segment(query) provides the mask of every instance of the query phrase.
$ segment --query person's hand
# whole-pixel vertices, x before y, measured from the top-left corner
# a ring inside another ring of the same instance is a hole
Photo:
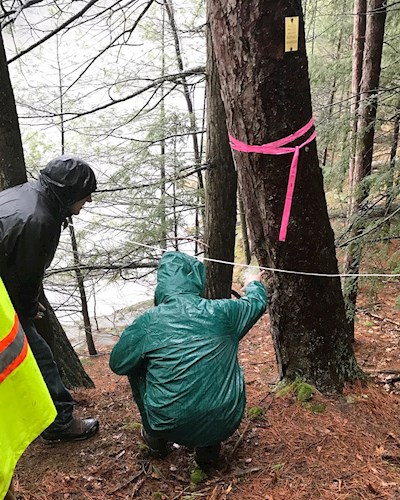
[[[265,273],[266,272],[262,271],[255,275],[250,275],[246,277],[245,281],[241,290],[243,292],[245,291],[249,283],[253,281],[258,281],[260,282]]]
[[[42,319],[46,310],[46,309],[39,301],[39,309],[35,317],[34,316],[34,320]]]

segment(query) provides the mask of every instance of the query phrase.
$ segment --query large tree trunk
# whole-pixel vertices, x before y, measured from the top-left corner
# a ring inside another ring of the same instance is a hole
[[[206,258],[234,262],[236,218],[237,176],[229,143],[225,112],[220,92],[220,84],[213,51],[210,30],[207,30],[207,133],[208,149],[207,154],[209,166],[206,175],[206,194],[205,249]],[[233,266],[206,261],[207,276],[206,281],[206,295],[210,298],[231,298]]]
[[[222,0],[208,0],[209,17],[221,84],[222,95],[227,115],[228,130],[237,139],[251,145],[261,145],[290,135],[308,123],[312,114],[303,21],[300,3],[296,0],[253,0],[245,2],[231,0],[228,5]],[[322,173],[318,164],[316,145],[314,141],[300,151],[297,177],[291,214],[286,241],[280,243],[278,236],[292,155],[273,156],[234,152],[250,231],[256,257],[262,266],[305,272],[334,274],[338,272],[333,235],[328,216],[323,187]],[[348,336],[340,279],[273,272],[269,281],[269,305],[272,333],[281,378],[291,380],[301,376],[324,392],[340,391],[344,382],[356,378],[360,374]],[[300,16],[299,49],[285,53],[285,16]]]
[[[21,137],[16,109],[15,101],[10,79],[2,36],[0,28],[0,191],[27,181]]]
[[[363,61],[359,110],[357,145],[352,182],[353,188],[351,210],[349,216],[352,227],[350,233],[351,240],[363,232],[365,222],[362,217],[357,216],[369,193],[368,185],[363,181],[371,172],[374,144],[375,124],[377,108],[377,101],[386,16],[386,0],[369,0],[365,39],[364,57]],[[354,340],[354,323],[358,290],[358,276],[346,280],[344,290],[347,317],[350,330],[350,338]],[[358,275],[362,253],[362,239],[354,239],[349,245],[346,257],[346,272]]]
[[[5,52],[0,29],[0,190],[20,184],[27,180],[20,132],[15,102],[7,65]],[[39,333],[46,331],[45,339],[49,342],[49,346],[58,347],[52,351],[64,382],[70,387],[92,387],[93,383],[88,376],[72,348],[62,327],[53,313],[50,304],[43,296],[48,312],[38,325],[37,323]]]

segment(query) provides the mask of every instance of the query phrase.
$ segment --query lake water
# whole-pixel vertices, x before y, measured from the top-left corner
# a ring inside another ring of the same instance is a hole
[[[94,294],[90,285],[86,286],[86,291],[93,336],[96,347],[113,345],[123,330],[127,326],[140,314],[151,306],[154,295],[154,285],[141,285],[135,282],[126,280],[121,280],[110,283],[97,283]],[[74,348],[79,349],[86,344],[82,315],[78,310],[80,298],[77,288],[66,300],[64,295],[49,289],[45,291],[48,299],[54,308],[58,318]]]

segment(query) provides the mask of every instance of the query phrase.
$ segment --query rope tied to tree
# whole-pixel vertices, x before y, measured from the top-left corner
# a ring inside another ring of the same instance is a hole
[[[231,148],[237,151],[249,153],[255,153],[273,155],[293,154],[289,175],[287,188],[281,222],[279,237],[279,241],[285,241],[287,233],[287,228],[290,216],[291,208],[293,199],[293,195],[297,172],[298,161],[300,150],[316,138],[316,130],[312,133],[310,137],[301,144],[297,146],[285,147],[290,143],[297,139],[301,138],[314,124],[313,116],[308,123],[296,132],[284,138],[261,145],[249,145],[240,141],[229,135],[230,144]]]

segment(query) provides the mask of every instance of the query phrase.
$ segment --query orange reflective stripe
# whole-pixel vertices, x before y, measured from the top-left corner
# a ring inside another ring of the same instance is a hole
[[[6,369],[1,373],[0,374],[0,383],[18,367],[25,359],[27,355],[28,351],[28,343],[26,337],[24,337],[24,343],[22,351],[20,353]]]
[[[22,363],[26,357],[28,350],[28,342],[23,330],[19,323],[17,315],[15,315],[14,325],[13,326],[10,333],[0,342],[0,383]]]
[[[14,323],[12,328],[9,334],[4,338],[0,341],[0,353],[9,345],[12,343],[17,335],[18,331],[19,323],[18,317],[16,313],[14,313]]]

